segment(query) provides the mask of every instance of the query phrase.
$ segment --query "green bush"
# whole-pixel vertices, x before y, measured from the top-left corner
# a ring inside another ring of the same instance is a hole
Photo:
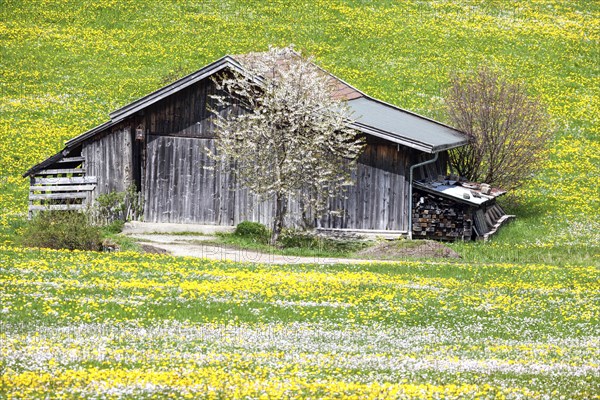
[[[105,233],[110,234],[116,234],[121,233],[124,227],[125,223],[124,221],[120,220],[114,220],[114,221],[102,227],[102,229]]]
[[[130,185],[125,191],[119,192],[113,191],[109,193],[102,194],[97,197],[94,212],[96,222],[98,222],[109,225],[116,221],[129,221],[142,215],[143,209],[143,205],[135,185]]]
[[[269,237],[269,233],[266,227],[260,223],[248,221],[243,221],[237,225],[234,233],[235,235],[244,237],[251,238],[264,242],[268,241]]]
[[[87,214],[74,211],[41,211],[33,219],[28,222],[21,237],[20,241],[23,246],[73,250],[77,249],[82,250],[92,250],[97,251],[102,249],[102,237],[100,228],[90,224]]]

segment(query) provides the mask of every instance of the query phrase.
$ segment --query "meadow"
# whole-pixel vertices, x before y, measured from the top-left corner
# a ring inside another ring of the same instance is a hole
[[[512,194],[511,203],[519,206],[515,211],[525,224],[513,228],[520,244],[549,245],[582,244],[599,245],[600,127],[600,4],[591,1],[533,0],[513,2],[468,0],[457,2],[448,0],[395,2],[387,0],[309,1],[206,1],[190,2],[168,1],[105,0],[92,2],[56,0],[35,1],[3,0],[0,9],[0,209],[2,227],[11,224],[7,219],[26,211],[27,181],[19,176],[29,168],[62,148],[63,142],[107,120],[109,112],[225,55],[264,50],[270,45],[283,46],[293,44],[306,54],[314,55],[317,63],[368,94],[413,111],[444,121],[443,93],[453,72],[471,70],[482,64],[494,66],[511,79],[520,80],[547,108],[556,132],[540,174],[526,178],[524,187]]]
[[[599,273],[596,267],[538,265],[399,262],[391,264],[269,266],[220,262],[133,253],[108,254],[0,247],[1,359],[0,395],[10,398],[53,397],[127,398],[190,397],[219,398],[534,398],[596,398],[600,392],[600,304],[598,290]]]
[[[592,1],[388,1],[162,1],[0,0],[0,398],[422,398],[591,399],[600,394],[600,54],[600,4]],[[222,56],[266,49],[270,45],[286,46],[292,43],[328,70],[367,93],[407,109],[444,121],[443,94],[451,73],[489,64],[525,85],[546,107],[556,130],[543,166],[506,200],[506,207],[519,217],[490,242],[452,245],[464,258],[455,262],[437,260],[371,264],[271,266],[217,262],[126,252],[109,254],[19,248],[13,239],[21,229],[27,207],[28,181],[20,177],[29,167],[62,149],[63,142],[108,119],[108,113]]]

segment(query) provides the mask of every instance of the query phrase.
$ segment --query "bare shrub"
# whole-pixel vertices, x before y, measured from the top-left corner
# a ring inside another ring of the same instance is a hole
[[[488,67],[481,67],[473,74],[455,74],[451,80],[451,86],[446,95],[447,112],[453,125],[468,135],[470,140],[470,144],[450,151],[450,164],[454,171],[472,181],[484,182],[507,189],[516,188],[539,167],[548,141],[552,134],[548,117],[540,103],[528,95],[523,84],[506,80],[496,71]]]

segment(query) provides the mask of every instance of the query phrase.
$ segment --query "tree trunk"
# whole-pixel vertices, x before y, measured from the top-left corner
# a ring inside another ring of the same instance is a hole
[[[287,212],[287,196],[280,192],[277,192],[276,197],[276,210],[270,242],[271,245],[275,245],[281,232],[283,228],[284,219]]]

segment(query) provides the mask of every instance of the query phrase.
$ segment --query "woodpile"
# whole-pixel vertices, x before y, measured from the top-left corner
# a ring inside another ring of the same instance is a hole
[[[428,238],[438,240],[446,240],[450,241],[461,240],[470,240],[472,233],[472,228],[471,211],[469,207],[441,197],[419,191],[415,191],[413,199],[413,210],[412,229],[414,238]]]

